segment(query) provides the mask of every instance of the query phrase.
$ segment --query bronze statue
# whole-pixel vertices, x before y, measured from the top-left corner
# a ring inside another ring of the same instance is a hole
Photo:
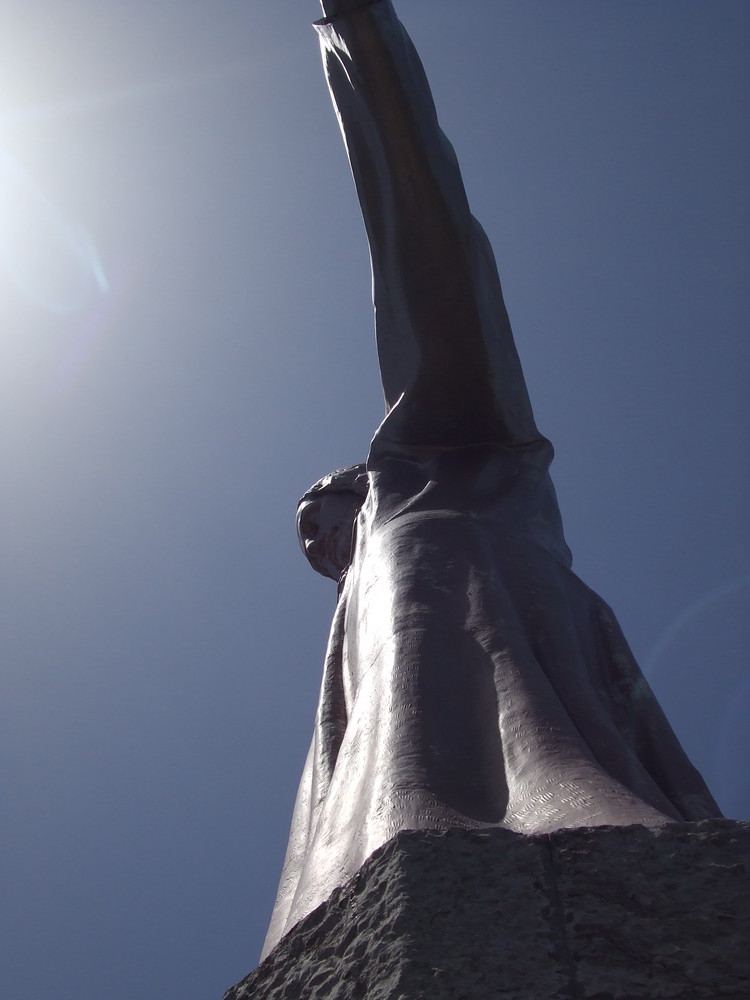
[[[536,428],[488,239],[470,211],[453,149],[441,131],[421,63],[389,0],[322,0],[325,18],[317,24],[329,85],[344,137],[370,243],[378,353],[387,410],[363,466],[332,473],[301,499],[297,522],[300,541],[314,569],[340,582],[313,739],[298,794],[285,864],[264,951],[357,871],[372,852],[403,829],[500,826],[526,835],[570,827],[666,823],[721,815],[699,773],[691,766],[650,690],[609,607],[573,573],[549,470],[553,449]]]

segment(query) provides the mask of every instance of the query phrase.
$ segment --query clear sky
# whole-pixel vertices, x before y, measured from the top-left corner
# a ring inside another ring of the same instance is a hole
[[[382,411],[373,339],[367,250],[348,168],[319,65],[313,0],[4,1],[0,59],[0,529],[2,991],[7,1000],[211,1000],[255,966],[275,894],[296,787],[309,742],[335,586],[312,573],[299,552],[293,526],[296,498],[320,474],[363,458]],[[492,239],[539,426],[557,446],[553,471],[577,572],[611,604],[680,737],[729,816],[750,818],[750,671],[748,482],[750,5],[744,0],[565,0],[400,0],[397,6],[423,56],[444,128],[456,145],[472,207]]]

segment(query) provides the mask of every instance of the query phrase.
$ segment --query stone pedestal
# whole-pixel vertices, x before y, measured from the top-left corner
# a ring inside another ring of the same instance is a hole
[[[352,880],[292,930],[254,973],[226,993],[224,1000],[526,1000],[626,1000],[721,998],[750,1000],[750,824],[713,820],[651,829],[641,827],[581,829],[530,838],[501,830],[402,833],[374,854]]]

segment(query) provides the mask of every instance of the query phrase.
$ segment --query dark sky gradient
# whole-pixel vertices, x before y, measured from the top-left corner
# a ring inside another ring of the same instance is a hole
[[[214,1000],[255,965],[272,905],[297,784],[310,736],[335,587],[311,573],[298,550],[292,522],[298,495],[325,471],[363,459],[382,410],[372,331],[368,256],[351,180],[320,69],[311,0],[40,1],[6,0],[0,49],[0,578],[2,825],[2,994],[9,1000]],[[458,150],[472,207],[492,239],[539,425],[557,446],[553,471],[577,572],[612,605],[678,733],[729,816],[750,817],[750,740],[748,463],[750,140],[750,6],[743,0],[565,0],[400,0],[399,10],[422,53],[445,129]]]

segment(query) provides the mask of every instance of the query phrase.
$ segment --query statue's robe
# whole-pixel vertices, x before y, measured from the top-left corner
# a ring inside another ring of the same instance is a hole
[[[535,426],[489,242],[470,213],[453,149],[439,128],[421,62],[388,0],[378,0],[318,25],[329,84],[346,144],[370,242],[378,349],[388,415],[374,437],[368,460],[369,493],[356,523],[352,563],[341,586],[329,643],[314,736],[299,790],[282,878],[264,951],[359,869],[368,856],[402,829],[501,826],[523,834],[594,825],[660,824],[721,814],[699,774],[690,764],[649,688],[609,607],[574,574],[548,469],[553,449]]]

